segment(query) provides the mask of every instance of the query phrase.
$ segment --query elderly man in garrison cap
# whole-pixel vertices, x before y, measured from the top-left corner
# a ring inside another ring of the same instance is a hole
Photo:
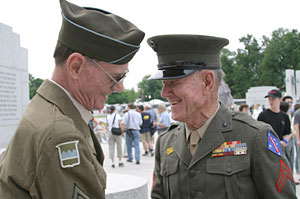
[[[223,103],[218,100],[218,90],[223,77],[220,59],[220,50],[229,43],[227,39],[200,35],[160,35],[148,39],[149,44],[158,55],[158,72],[150,77],[150,79],[162,80],[164,86],[161,95],[168,100],[171,105],[173,119],[180,122],[173,124],[166,132],[161,134],[156,142],[155,155],[155,167],[151,197],[155,199],[175,199],[198,198],[213,199],[217,198],[242,199],[274,198],[287,199],[296,198],[293,176],[286,157],[282,152],[279,139],[270,126],[256,121],[244,114],[237,112],[231,112]]]
[[[0,164],[0,199],[11,198],[51,198],[105,198],[106,174],[103,168],[104,155],[100,145],[88,123],[92,118],[91,110],[103,108],[108,95],[114,92],[122,92],[124,88],[122,82],[128,71],[128,63],[139,49],[144,33],[130,22],[114,14],[95,8],[83,8],[63,0],[59,0],[62,11],[62,25],[54,55],[56,66],[51,80],[45,80],[28,106]]]

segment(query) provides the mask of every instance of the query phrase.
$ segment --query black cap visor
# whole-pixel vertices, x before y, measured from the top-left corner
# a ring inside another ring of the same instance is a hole
[[[176,69],[177,70],[171,69],[173,70],[160,70],[154,74],[153,74],[147,79],[150,80],[164,80],[177,79],[186,77],[190,75],[191,75],[197,71],[198,70],[192,70]]]

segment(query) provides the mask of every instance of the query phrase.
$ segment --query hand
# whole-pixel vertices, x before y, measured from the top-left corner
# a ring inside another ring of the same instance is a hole
[[[297,146],[300,147],[300,139],[297,139]]]
[[[281,145],[283,145],[285,148],[287,145],[284,141],[280,141]]]
[[[160,124],[158,122],[154,122],[153,125],[153,126],[157,126],[156,127]]]

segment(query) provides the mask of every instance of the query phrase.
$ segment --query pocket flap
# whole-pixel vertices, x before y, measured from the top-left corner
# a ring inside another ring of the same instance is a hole
[[[167,176],[177,173],[178,168],[178,164],[179,160],[178,159],[168,158],[164,158],[166,159],[162,162],[161,167],[161,171],[160,173],[161,175],[166,177]]]
[[[207,160],[206,165],[206,169],[208,173],[220,174],[227,175],[232,175],[247,169],[250,168],[250,158],[245,158],[241,159],[235,158],[211,158]]]

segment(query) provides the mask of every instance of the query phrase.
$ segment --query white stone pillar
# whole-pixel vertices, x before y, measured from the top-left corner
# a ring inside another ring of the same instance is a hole
[[[294,70],[290,69],[287,70],[285,70],[286,77],[285,77],[286,93],[285,95],[289,95],[293,97],[294,100],[296,97],[296,80],[294,74]]]
[[[19,121],[21,118],[29,101],[29,88],[28,65],[28,53],[27,49],[20,47],[20,36],[12,31],[12,28],[6,25],[0,23],[0,148],[5,148],[8,144],[15,131]]]
[[[300,101],[300,70],[296,70],[296,97],[294,101],[295,104],[297,102],[295,101]]]

